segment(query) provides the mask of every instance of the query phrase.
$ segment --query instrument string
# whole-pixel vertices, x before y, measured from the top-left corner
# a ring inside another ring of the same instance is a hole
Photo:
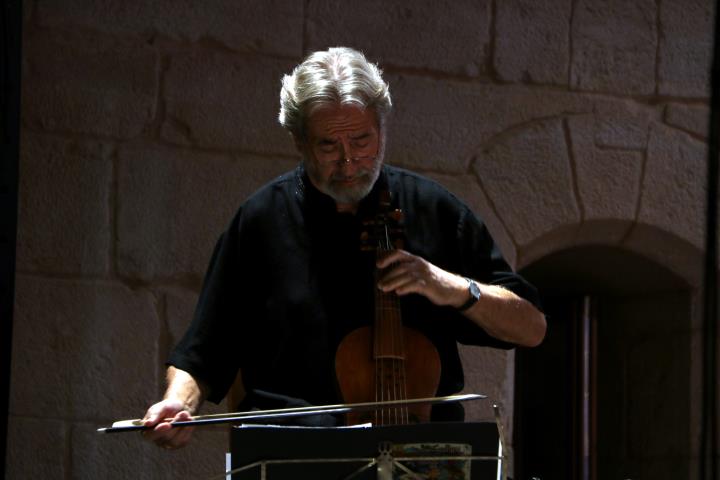
[[[389,370],[389,384],[385,385],[387,389],[387,398],[391,400],[399,400],[407,398],[407,390],[404,363],[404,337],[400,315],[400,303],[396,293],[381,294],[381,303],[383,310],[380,315],[389,323],[382,331],[389,334],[388,344],[390,351],[385,353],[389,357],[387,361]],[[408,424],[408,410],[406,406],[392,408],[387,414],[394,424]],[[386,254],[394,249],[390,236],[389,226],[384,224],[383,246],[379,249]]]
[[[383,354],[380,335],[377,332],[383,331],[383,303],[382,292],[377,289],[375,291],[375,307],[376,331],[374,336],[375,346],[375,390],[376,400],[383,401],[385,398],[384,383],[384,363],[382,359]],[[384,409],[375,410],[375,424],[380,425],[384,425]],[[378,259],[381,254],[382,249],[379,247],[376,252]],[[379,279],[379,274],[376,270],[376,284]]]

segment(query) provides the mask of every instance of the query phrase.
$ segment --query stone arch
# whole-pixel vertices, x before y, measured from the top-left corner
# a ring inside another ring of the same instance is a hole
[[[533,239],[517,251],[517,269],[523,269],[551,255],[573,248],[605,246],[636,254],[668,270],[678,276],[692,290],[700,287],[704,257],[703,250],[672,232],[665,230],[660,226],[635,222],[628,219],[610,219],[562,225]]]
[[[657,109],[632,102],[599,98],[594,100],[593,113],[579,112],[540,118],[510,127],[482,143],[471,163],[471,169],[515,251],[510,255],[519,269],[549,253],[575,245],[599,244],[614,245],[649,257],[677,272],[692,285],[698,286],[704,239],[706,144],[697,136],[665,123]]]

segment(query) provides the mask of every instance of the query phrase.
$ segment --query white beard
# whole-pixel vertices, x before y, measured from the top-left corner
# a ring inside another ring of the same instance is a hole
[[[383,161],[382,150],[371,167],[357,170],[353,176],[349,178],[343,173],[342,169],[338,169],[329,176],[326,181],[323,181],[316,163],[306,158],[303,160],[308,176],[313,184],[318,190],[334,199],[337,204],[356,204],[368,195],[379,177]],[[344,185],[341,183],[347,180],[357,180],[352,186]]]

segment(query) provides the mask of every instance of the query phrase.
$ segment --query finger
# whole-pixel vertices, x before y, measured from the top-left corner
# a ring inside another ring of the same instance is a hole
[[[426,283],[424,279],[410,271],[406,271],[401,274],[390,278],[386,280],[379,286],[382,291],[387,292],[393,292],[399,295],[404,295],[410,293],[422,293]]]
[[[162,436],[155,437],[153,441],[159,446],[166,449],[173,449],[182,447],[189,443],[192,435],[193,427],[176,427]]]
[[[182,411],[176,413],[174,417],[173,416],[173,421],[184,421],[191,420],[192,418],[191,414],[187,411],[186,410],[182,410]]]
[[[417,257],[413,257],[407,261],[401,263],[397,263],[391,268],[383,274],[378,284],[379,288],[384,291],[393,290],[408,282],[419,282],[424,286],[429,278],[428,263]]]
[[[143,420],[143,425],[147,427],[156,427],[163,423],[167,423],[169,419],[173,418],[174,412],[169,412],[168,414],[164,414],[164,412],[159,412],[161,413],[153,414],[144,419]]]
[[[143,431],[143,437],[145,440],[153,442],[160,446],[162,446],[168,442],[174,435],[172,428],[169,423],[164,422],[151,430],[147,430]]]
[[[167,415],[162,415],[161,417],[165,421],[160,421],[151,432],[165,432],[173,428],[172,423],[178,421],[185,421],[192,420],[192,416],[185,410],[176,413],[174,412],[168,412]]]
[[[167,443],[173,446],[179,446],[182,444],[186,443],[185,437],[189,440],[190,433],[186,432],[191,427],[176,427],[172,425],[175,422],[193,420],[191,415],[187,410],[183,410],[177,413],[176,413],[171,422],[163,422],[159,424],[153,429],[149,435],[149,439],[159,441],[164,444]]]
[[[145,425],[148,426],[157,422],[159,410],[161,410],[160,404],[155,404],[148,409],[144,416],[142,420]]]
[[[172,427],[171,423],[164,422],[154,429],[149,431],[144,435],[146,439],[153,442],[159,446],[165,448],[172,448],[184,445],[187,434],[184,434],[183,431],[191,427]]]
[[[398,265],[382,273],[382,275],[378,280],[377,287],[384,292],[389,292],[394,290],[402,284],[414,278],[414,276],[407,267]]]
[[[381,272],[378,281],[378,287],[382,289],[396,280],[401,277],[408,275],[409,271],[408,269],[409,265],[404,263],[402,264],[396,264],[391,267],[386,269]]]
[[[403,250],[399,249],[390,251],[385,255],[380,256],[376,263],[377,268],[381,269],[386,268],[392,264],[398,262],[405,262],[411,260],[414,256]]]
[[[415,294],[426,295],[426,283],[423,279],[419,279],[415,278],[417,279],[412,279],[399,285],[395,290],[396,295],[401,296],[409,294]]]
[[[167,399],[157,403],[149,408],[143,420],[144,425],[151,426],[155,425],[167,419],[172,419],[179,412],[184,410],[184,405],[180,402]]]
[[[146,425],[149,427],[153,427],[146,430],[144,430],[144,434],[152,436],[158,433],[162,433],[167,431],[172,428],[171,423],[167,421],[163,421],[153,426],[151,425]]]
[[[388,277],[383,278],[381,282],[378,283],[378,288],[385,293],[392,292],[397,292],[400,288],[418,281],[417,277],[407,272],[398,272],[398,273]]]
[[[178,431],[177,435],[172,439],[171,443],[173,447],[183,447],[189,443],[193,435],[194,427],[181,427],[177,429]]]

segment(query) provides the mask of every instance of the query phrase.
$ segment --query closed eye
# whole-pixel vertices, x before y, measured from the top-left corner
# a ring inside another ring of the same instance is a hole
[[[365,133],[355,137],[351,138],[353,146],[357,148],[363,148],[367,147],[372,139],[372,135],[369,133]]]
[[[317,144],[320,150],[325,153],[332,153],[336,151],[338,147],[338,142],[333,140],[327,139],[322,139]]]

